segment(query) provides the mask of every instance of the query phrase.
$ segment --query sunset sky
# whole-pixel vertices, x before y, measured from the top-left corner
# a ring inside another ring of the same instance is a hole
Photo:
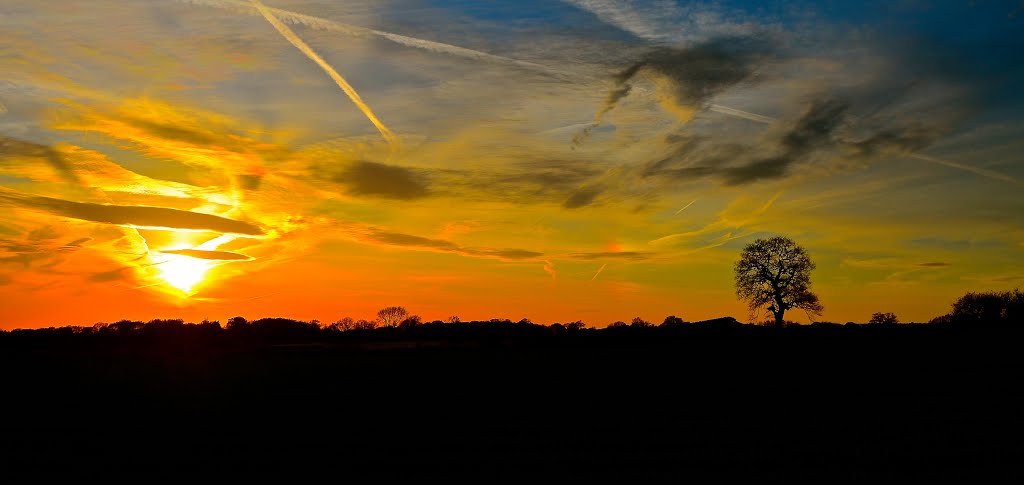
[[[1024,287],[1024,1],[695,2],[663,0],[515,0],[488,2],[425,0],[242,0],[0,1],[0,328],[83,325],[120,319],[266,317],[309,319],[370,318],[382,306],[401,305],[427,319],[529,318],[540,323],[581,320],[595,327],[638,316],[659,322],[670,313],[691,321],[728,315],[747,320],[749,310],[735,298],[732,268],[743,246],[760,237],[785,234],[804,246],[818,265],[811,278],[830,322],[866,321],[874,311],[895,312],[902,321],[924,321],[948,311],[950,302],[966,291]],[[793,311],[786,317],[806,323],[807,315]]]

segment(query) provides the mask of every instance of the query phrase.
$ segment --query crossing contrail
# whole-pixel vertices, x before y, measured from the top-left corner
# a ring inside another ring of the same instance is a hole
[[[593,276],[591,280],[592,281],[596,280],[596,279],[603,271],[607,265],[607,263],[606,263],[601,266]]]
[[[265,10],[270,12],[283,22],[302,25],[315,29],[335,32],[359,38],[374,38],[383,39],[401,45],[422,50],[475,60],[518,67],[563,79],[572,79],[572,75],[554,68],[540,64],[506,57],[454,45],[342,23],[323,18],[282,9],[264,6]],[[178,0],[188,3],[238,11],[250,14],[262,14],[261,10],[255,9],[246,0]]]
[[[398,140],[391,130],[376,116],[372,110],[362,99],[358,93],[344,78],[313,50],[285,24],[275,17],[274,13],[272,12],[258,0],[251,0],[251,3],[276,30],[295,47],[316,63],[325,71],[378,130],[388,143],[393,147],[397,146]]]

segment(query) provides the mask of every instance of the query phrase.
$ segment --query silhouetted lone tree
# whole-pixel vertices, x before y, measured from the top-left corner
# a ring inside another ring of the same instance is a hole
[[[810,272],[816,268],[804,249],[790,239],[779,236],[765,239],[759,239],[745,247],[735,267],[736,295],[742,300],[748,301],[751,310],[754,315],[764,307],[773,314],[776,327],[784,325],[784,312],[789,309],[801,309],[813,315],[820,315],[823,308],[817,296],[810,291]]]
[[[390,307],[385,307],[377,312],[377,317],[383,326],[388,327],[396,327],[409,316],[409,312],[404,307],[398,306],[392,306]]]

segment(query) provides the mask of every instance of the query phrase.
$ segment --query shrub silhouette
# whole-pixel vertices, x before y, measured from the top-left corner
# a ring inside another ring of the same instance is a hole
[[[869,324],[898,324],[899,322],[898,317],[893,313],[885,312],[887,313],[877,312],[870,317]]]
[[[641,317],[636,317],[632,319],[630,326],[637,328],[643,328],[652,327],[653,325],[652,323],[642,319]]]
[[[663,327],[671,327],[681,325],[687,323],[680,318],[673,315],[670,315],[665,318],[661,325]]]
[[[998,292],[969,292],[952,304],[952,312],[947,316],[937,318],[936,324],[943,321],[956,324],[965,324],[999,326],[1018,324],[1024,316],[1024,295],[1018,288],[1012,291]]]

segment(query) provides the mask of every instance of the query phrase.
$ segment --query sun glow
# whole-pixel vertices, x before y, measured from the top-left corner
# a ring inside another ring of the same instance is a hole
[[[186,296],[190,296],[196,293],[198,286],[206,280],[209,270],[225,261],[210,260],[184,255],[166,253],[162,255],[163,261],[158,264],[159,271],[155,276],[163,283],[181,292]],[[193,247],[175,248],[179,249],[192,249],[210,251],[216,250],[220,246],[234,240],[236,236],[228,235],[222,235]]]
[[[205,279],[207,273],[213,266],[214,262],[186,256],[176,255],[166,255],[167,260],[159,265],[160,271],[157,277],[170,286],[187,295],[194,295],[196,287]]]

